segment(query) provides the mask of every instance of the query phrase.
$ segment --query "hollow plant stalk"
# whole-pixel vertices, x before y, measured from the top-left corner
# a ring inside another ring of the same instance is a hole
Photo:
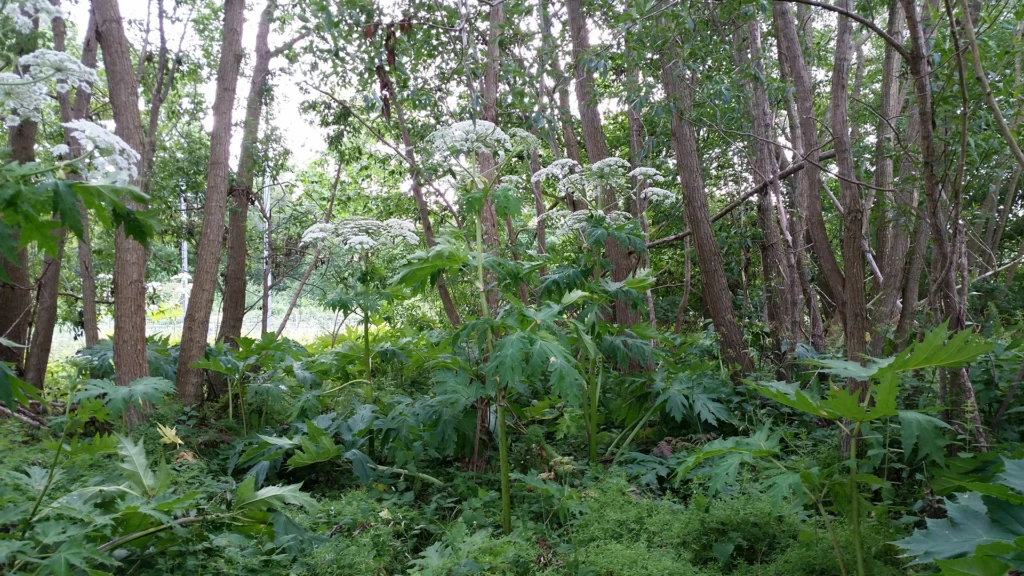
[[[511,528],[510,477],[507,434],[505,423],[504,392],[505,383],[496,382],[495,398],[496,402],[496,422],[498,434],[502,512],[502,526],[504,534],[510,534]],[[475,217],[475,223],[477,258],[477,280],[479,291],[481,311],[481,317],[489,317],[489,310],[486,295],[486,287],[484,275],[483,260],[484,248],[483,241],[482,218],[479,212]],[[491,335],[488,333],[488,348],[490,348]]]

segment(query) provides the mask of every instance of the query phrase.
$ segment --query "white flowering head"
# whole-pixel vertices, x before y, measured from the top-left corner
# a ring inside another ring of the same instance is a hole
[[[544,220],[549,227],[552,237],[556,240],[566,236],[583,234],[590,226],[591,219],[598,216],[604,217],[606,223],[611,226],[618,226],[624,224],[632,219],[632,214],[622,211],[615,211],[603,212],[599,210],[587,209],[589,210],[551,210],[534,219],[533,226],[537,220]]]
[[[42,118],[42,111],[47,102],[47,91],[44,84],[15,74],[5,72],[0,74],[0,111],[4,116],[6,127],[14,127],[25,121],[40,122]]]
[[[501,177],[501,186],[513,190],[518,190],[523,188],[525,184],[525,178],[517,175],[509,175]]]
[[[447,127],[441,128],[430,135],[427,141],[435,157],[442,161],[450,161],[465,155],[480,153],[490,153],[500,158],[508,151],[512,149],[512,145],[510,137],[493,123],[481,120],[458,122]]]
[[[95,70],[86,66],[66,53],[50,50],[40,49],[22,57],[18,63],[28,69],[28,76],[37,81],[41,82],[51,80],[55,82],[57,92],[63,94],[68,92],[72,87],[88,92],[99,79]]]
[[[668,190],[657,187],[647,187],[642,193],[642,197],[652,204],[662,204],[666,205],[674,203],[677,199],[675,194]]]
[[[16,29],[23,34],[30,34],[34,28],[33,21],[36,17],[42,20],[50,20],[54,18],[63,16],[59,6],[55,6],[48,0],[9,0],[3,9],[3,14],[13,20]]]
[[[594,163],[588,166],[585,172],[588,181],[596,187],[605,186],[618,186],[623,183],[627,172],[630,168],[629,162],[620,158],[614,157],[609,157]]]
[[[584,199],[588,199],[588,179],[582,174],[581,173],[570,174],[558,182],[557,189],[558,194],[563,197],[572,196]]]
[[[0,114],[3,114],[5,123],[9,128],[26,121],[39,122],[42,118],[42,111],[48,100],[48,85],[53,82],[57,93],[65,94],[73,87],[87,91],[91,90],[91,86],[99,80],[95,71],[63,52],[42,49],[20,57],[19,64],[22,74],[0,73]]]
[[[316,223],[303,233],[302,245],[321,243],[325,241],[333,243],[346,250],[354,252],[364,252],[383,245],[414,244],[418,242],[414,224],[408,220],[392,219],[381,221],[364,218],[347,218],[334,223]]]
[[[138,177],[137,166],[141,156],[119,137],[102,127],[89,121],[80,119],[65,123],[64,126],[70,130],[70,136],[76,140],[85,152],[85,157],[80,169],[87,180],[99,180],[111,178],[121,186]]]
[[[572,159],[564,158],[555,161],[545,168],[540,170],[533,174],[531,181],[535,183],[550,179],[561,181],[571,174],[577,173],[581,170],[581,166]]]
[[[648,167],[638,167],[627,174],[628,177],[637,179],[639,185],[661,182],[665,179],[658,170]]]
[[[509,132],[511,147],[514,151],[521,152],[531,152],[537,150],[541,147],[541,140],[533,134],[521,128],[511,128]]]

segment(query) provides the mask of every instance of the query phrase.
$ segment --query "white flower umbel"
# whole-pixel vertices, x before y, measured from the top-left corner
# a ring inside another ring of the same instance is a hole
[[[464,155],[480,153],[490,153],[500,158],[508,151],[512,149],[511,138],[493,123],[481,120],[456,122],[450,126],[439,129],[428,137],[428,143],[435,157],[442,161],[450,161]]]
[[[418,242],[414,224],[408,220],[392,219],[381,221],[364,218],[349,218],[333,223],[321,223],[315,224],[306,230],[303,235],[302,244],[306,245],[327,242],[335,244],[344,249],[359,252],[367,251],[381,245],[414,244]]]
[[[664,178],[658,170],[648,167],[638,167],[627,174],[628,177],[637,179],[641,184],[645,183],[658,182],[664,181]]]
[[[542,219],[549,225],[552,236],[556,239],[575,234],[581,234],[588,228],[591,217],[602,214],[605,218],[608,225],[617,226],[625,223],[632,219],[632,215],[628,212],[618,211],[612,211],[605,213],[598,210],[579,210],[575,211],[565,210],[552,210],[535,219]]]
[[[14,74],[5,72],[0,74],[0,113],[4,114],[6,127],[14,127],[25,121],[38,122],[42,120],[42,111],[47,101],[47,90],[45,85],[40,82]]]
[[[677,200],[676,195],[672,192],[663,188],[653,187],[648,187],[642,193],[643,197],[653,204],[672,204]]]
[[[541,182],[547,179],[562,180],[569,175],[579,172],[581,168],[579,164],[572,159],[564,158],[555,161],[545,168],[537,171],[531,178],[532,183]]]
[[[65,94],[72,87],[89,92],[93,84],[98,83],[99,79],[95,70],[86,66],[66,53],[50,50],[40,49],[20,58],[19,64],[27,68],[29,76],[33,79],[41,82],[46,81],[55,81],[57,93]]]
[[[609,157],[594,163],[587,167],[585,173],[589,182],[596,186],[617,186],[623,183],[625,176],[630,167],[629,162],[620,158],[614,157]]]
[[[525,183],[525,179],[521,176],[515,175],[509,175],[507,176],[503,176],[501,180],[501,186],[509,188],[514,190],[523,188]]]
[[[71,131],[70,136],[76,140],[86,153],[83,166],[79,169],[88,180],[99,180],[111,177],[120,185],[124,185],[137,177],[137,165],[140,159],[139,154],[120,138],[97,124],[84,120],[74,120],[63,125]]]
[[[570,174],[560,181],[557,187],[557,191],[560,196],[573,196],[585,199],[588,197],[587,192],[587,186],[588,180],[581,174]]]
[[[50,151],[54,156],[59,157],[68,155],[70,152],[70,148],[65,144],[59,144],[51,147]]]
[[[520,128],[512,128],[509,132],[512,149],[516,151],[530,152],[537,150],[541,147],[541,142],[539,138],[527,131]]]
[[[48,0],[9,0],[3,9],[4,15],[12,18],[18,31],[23,34],[29,34],[34,30],[33,19],[38,17],[40,21],[48,21],[63,15],[59,6],[55,6]]]

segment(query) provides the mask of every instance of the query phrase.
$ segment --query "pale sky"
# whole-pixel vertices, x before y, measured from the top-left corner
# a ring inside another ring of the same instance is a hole
[[[291,150],[293,164],[300,168],[317,157],[326,149],[326,132],[318,126],[315,118],[301,113],[300,108],[303,97],[295,81],[277,81],[274,88],[276,97],[273,106],[273,122],[282,134],[287,148]],[[236,166],[241,141],[241,123],[249,90],[253,52],[259,17],[266,4],[265,0],[247,2],[246,18],[243,29],[243,47],[247,55],[237,87],[233,120],[235,127],[232,139],[232,166]],[[125,27],[130,41],[137,51],[141,46],[147,13],[147,0],[120,0],[119,4],[126,23]],[[83,39],[88,18],[89,4],[87,0],[79,0],[74,4],[66,4],[65,7],[78,30],[80,44]],[[169,49],[176,50],[182,34],[182,26],[178,24],[167,27],[167,40]],[[214,78],[202,88],[208,104],[211,108],[215,90]],[[283,37],[272,29],[269,42],[272,49],[286,41],[289,37]],[[198,43],[197,37],[190,29],[183,43],[183,52]],[[155,29],[156,1],[153,5],[153,20],[150,45],[158,39]],[[282,57],[271,62],[271,70],[278,70],[287,63]],[[203,123],[208,132],[212,127],[212,108]],[[174,2],[167,2],[167,10],[171,8]]]

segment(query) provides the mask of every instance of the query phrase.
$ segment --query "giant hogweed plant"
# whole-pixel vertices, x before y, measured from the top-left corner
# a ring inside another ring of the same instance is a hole
[[[287,515],[287,504],[316,509],[316,501],[300,490],[300,485],[268,486],[258,490],[251,476],[241,483],[223,482],[181,489],[163,454],[154,466],[142,443],[117,434],[88,433],[97,424],[109,423],[135,403],[156,403],[173,392],[173,382],[149,377],[124,388],[95,380],[77,395],[77,407],[51,424],[52,437],[43,443],[52,454],[47,467],[34,465],[4,472],[0,493],[0,568],[7,574],[44,574],[67,575],[85,573],[100,576],[141,566],[160,554],[188,553],[189,547],[178,545],[203,537],[213,539],[220,527],[253,539],[264,540],[263,549],[295,550],[304,533]],[[116,472],[104,478],[81,478],[78,463],[115,453],[119,459]],[[173,429],[158,425],[164,442],[178,447],[181,443]],[[85,485],[70,492],[60,492],[59,486]]]
[[[962,367],[992,349],[992,345],[968,330],[950,336],[944,324],[928,332],[922,340],[895,357],[880,360],[870,359],[863,365],[851,361],[822,359],[814,361],[821,371],[842,379],[853,379],[868,383],[863,394],[846,386],[830,385],[822,396],[795,384],[780,382],[746,382],[751,389],[793,411],[833,423],[837,429],[851,439],[847,459],[827,468],[812,467],[806,470],[787,464],[783,458],[783,431],[771,432],[767,425],[751,437],[735,437],[711,442],[681,462],[675,471],[678,482],[701,468],[710,474],[712,489],[720,487],[735,476],[741,463],[765,462],[772,471],[764,486],[779,501],[792,493],[798,505],[811,505],[819,514],[826,528],[843,576],[851,573],[831,523],[830,509],[843,513],[849,523],[853,539],[855,574],[865,576],[865,557],[861,535],[861,523],[868,509],[883,515],[887,510],[884,504],[873,504],[871,493],[891,487],[886,473],[875,475],[876,470],[896,464],[886,443],[879,441],[883,428],[898,427],[904,463],[925,458],[941,466],[949,425],[923,411],[899,409],[901,375],[914,371]],[[874,445],[861,455],[860,445],[863,441]],[[928,561],[936,557],[917,551]],[[995,488],[1004,495],[1010,490]]]
[[[584,210],[573,213],[554,212],[541,217],[559,223],[555,237],[571,238],[585,248],[582,256],[539,280],[537,304],[533,306],[520,300],[515,290],[533,278],[546,263],[543,259],[527,262],[518,253],[509,259],[488,251],[483,238],[483,210],[490,204],[499,220],[522,216],[522,200],[516,193],[523,180],[515,176],[502,176],[514,154],[537,146],[536,138],[520,130],[509,136],[489,122],[470,120],[440,130],[429,138],[431,161],[447,170],[459,182],[460,203],[473,218],[475,235],[466,242],[476,250],[468,253],[456,239],[441,241],[433,249],[415,254],[395,279],[396,284],[420,287],[437,279],[439,273],[465,271],[473,275],[479,299],[479,316],[460,327],[453,336],[448,368],[466,374],[468,381],[478,383],[477,398],[490,397],[494,403],[502,498],[502,527],[506,533],[511,531],[510,475],[506,413],[512,395],[525,393],[530,386],[546,386],[552,395],[573,407],[583,404],[591,462],[596,465],[601,387],[609,352],[615,359],[650,360],[649,344],[629,331],[611,330],[602,320],[616,299],[639,304],[639,293],[651,286],[652,280],[643,273],[615,282],[603,276],[610,266],[600,249],[609,239],[638,254],[646,249],[627,213]],[[538,182],[550,177],[558,181],[559,196],[596,197],[603,186],[626,187],[628,163],[619,159],[609,159],[583,169],[561,161],[534,176]],[[489,152],[495,161],[487,173],[481,172],[476,155]],[[494,290],[504,299],[504,307],[492,312],[488,296]],[[646,182],[652,174],[632,174]]]

